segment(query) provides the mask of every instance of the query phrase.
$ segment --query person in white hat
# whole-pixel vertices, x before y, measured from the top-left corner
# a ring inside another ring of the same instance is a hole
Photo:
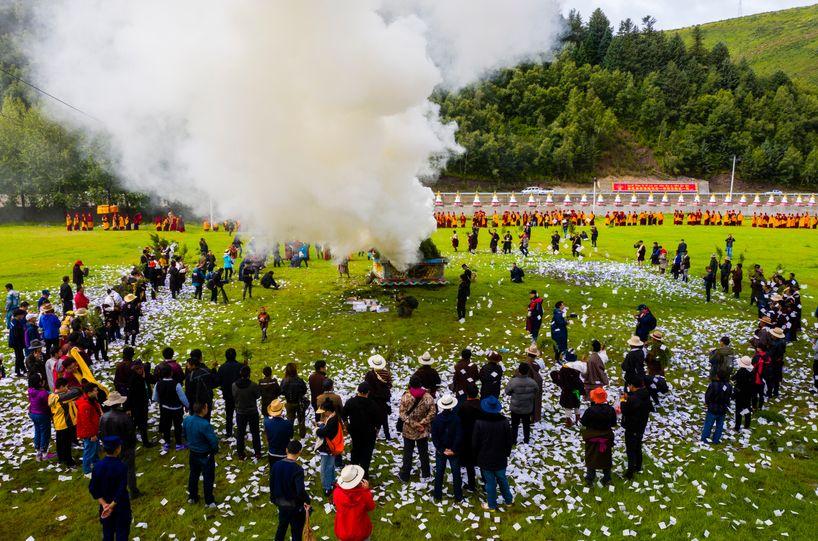
[[[442,381],[438,372],[432,365],[434,361],[427,350],[418,360],[421,366],[413,373],[420,378],[423,386],[434,399],[436,392]]]
[[[130,337],[131,345],[135,345],[136,338],[140,331],[140,325],[141,307],[134,294],[129,294],[124,297],[125,303],[122,308],[121,312],[124,322],[125,343],[127,344]]]
[[[390,372],[387,368],[387,363],[384,357],[378,354],[370,356],[367,362],[371,370],[365,374],[364,380],[369,386],[370,392],[369,396],[375,403],[378,408],[379,415],[378,424],[378,432],[382,426],[386,440],[391,439],[388,418],[391,409],[390,404],[392,384],[392,377]]]
[[[737,433],[742,429],[742,421],[745,429],[749,429],[751,421],[752,411],[753,379],[754,377],[753,372],[754,368],[752,360],[749,356],[742,356],[738,361],[738,369],[733,376],[734,388],[733,396],[735,403],[735,421],[734,428]]]
[[[333,503],[336,509],[334,528],[335,535],[341,541],[356,541],[369,539],[372,533],[373,527],[369,513],[375,509],[375,503],[368,483],[364,478],[364,469],[357,465],[352,464],[344,467],[337,480],[337,486],[333,493]]]
[[[433,493],[433,497],[437,501],[442,500],[442,487],[445,476],[447,462],[450,466],[452,472],[454,499],[458,502],[463,500],[460,464],[458,452],[461,447],[463,430],[460,417],[453,410],[459,403],[453,395],[447,393],[436,402],[439,412],[432,421],[431,432],[432,439],[436,452],[436,458]]]

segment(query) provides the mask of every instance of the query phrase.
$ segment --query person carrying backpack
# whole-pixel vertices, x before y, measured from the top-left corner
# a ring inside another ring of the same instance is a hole
[[[319,405],[317,412],[322,417],[315,435],[323,440],[318,449],[321,459],[320,469],[322,485],[325,496],[331,497],[335,481],[336,456],[340,456],[344,449],[344,432],[342,424],[334,403],[329,398]]]

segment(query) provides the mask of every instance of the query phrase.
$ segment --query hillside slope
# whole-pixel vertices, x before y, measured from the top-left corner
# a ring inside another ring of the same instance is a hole
[[[794,79],[818,85],[818,4],[810,6],[760,14],[701,25],[705,45],[709,48],[720,41],[726,44],[734,60],[745,58],[759,75],[769,75],[780,69]],[[672,33],[679,33],[688,46],[692,43],[692,27],[667,32]]]

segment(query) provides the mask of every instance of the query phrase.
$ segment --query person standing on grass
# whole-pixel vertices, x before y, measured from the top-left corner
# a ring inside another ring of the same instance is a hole
[[[306,435],[305,413],[308,403],[306,397],[308,390],[306,383],[298,376],[296,363],[288,363],[285,367],[285,374],[281,384],[281,393],[285,399],[286,417],[295,423],[297,420],[300,436],[303,439]]]
[[[102,415],[99,425],[99,435],[101,439],[112,436],[120,438],[122,445],[120,458],[128,466],[128,487],[133,498],[139,497],[141,493],[137,487],[135,458],[136,452],[136,428],[133,420],[124,407],[124,402],[129,399],[115,391],[110,393],[103,405],[110,409]]]
[[[244,285],[242,293],[242,301],[249,295],[250,299],[252,299],[252,292],[254,277],[254,269],[251,263],[245,266],[242,273],[242,281]]]
[[[727,258],[733,258],[733,248],[735,241],[735,239],[731,233],[725,240],[725,250]]]
[[[525,361],[529,367],[529,375],[537,385],[537,391],[534,402],[534,410],[531,417],[532,423],[537,423],[542,419],[543,378],[540,373],[541,365],[540,352],[535,345],[531,345],[525,349],[526,357]]]
[[[267,445],[270,481],[270,493],[272,496],[273,490],[273,479],[272,475],[273,467],[276,463],[286,457],[286,448],[294,433],[293,422],[283,417],[284,409],[284,403],[280,400],[276,398],[269,403],[265,411],[264,428],[267,441]]]
[[[526,330],[530,334],[532,343],[536,343],[538,338],[544,314],[543,307],[542,308],[543,299],[538,294],[536,290],[529,291],[530,299],[526,316]]]
[[[76,437],[76,424],[77,410],[76,401],[83,392],[79,387],[69,388],[67,379],[60,377],[55,380],[55,389],[48,397],[48,404],[51,411],[51,416],[56,432],[56,449],[59,462],[67,467],[72,468],[76,466],[72,453],[72,443]]]
[[[320,417],[316,434],[321,442],[318,451],[320,458],[320,469],[322,485],[325,496],[330,497],[335,483],[335,470],[338,457],[342,454],[344,447],[343,427],[334,403],[329,398],[319,404],[318,410]]]
[[[294,440],[288,443],[286,449],[287,457],[275,463],[271,470],[272,483],[271,500],[278,509],[278,523],[274,539],[278,541],[284,541],[288,529],[291,529],[291,541],[301,541],[302,533],[310,508],[311,497],[306,491],[303,468],[298,462],[302,449],[301,442]]]
[[[314,372],[308,377],[308,383],[310,394],[310,403],[315,413],[316,422],[319,418],[317,411],[319,405],[317,401],[318,396],[324,392],[324,383],[327,378],[326,373],[326,360],[317,360],[314,364]]]
[[[431,430],[431,436],[436,452],[436,458],[433,495],[434,499],[439,502],[442,498],[442,487],[445,475],[447,463],[450,465],[453,479],[453,489],[455,502],[459,502],[463,499],[459,452],[463,433],[461,421],[454,409],[458,404],[457,398],[450,394],[446,394],[437,401],[438,413],[432,421]]]
[[[534,380],[530,376],[530,367],[528,363],[521,363],[518,367],[516,374],[511,378],[505,389],[505,394],[510,397],[510,406],[513,440],[516,446],[520,424],[523,424],[523,443],[529,444],[531,423],[539,388]]]
[[[202,264],[200,262],[193,270],[191,277],[191,282],[194,288],[194,299],[202,300],[203,292],[204,285],[206,281],[206,272],[205,272]]]
[[[722,290],[725,294],[729,292],[729,283],[732,270],[732,265],[730,257],[725,257],[723,263],[719,266],[720,278],[720,283]]]
[[[646,304],[640,304],[637,308],[637,313],[635,317],[636,321],[636,327],[634,333],[634,335],[638,336],[642,342],[647,342],[650,332],[656,328],[657,324],[657,320],[649,308]]]
[[[739,433],[742,428],[742,419],[744,428],[749,430],[751,421],[752,413],[753,377],[753,368],[752,359],[748,356],[742,356],[738,362],[738,369],[732,378],[734,384],[733,391],[733,397],[735,404],[735,419],[734,430]]]
[[[43,341],[36,339],[38,340],[32,340],[29,344],[29,349],[30,353],[26,356],[24,363],[27,375],[30,376],[36,373],[41,375],[43,381],[46,381],[45,359],[43,357]]]
[[[233,383],[232,392],[236,410],[236,437],[237,453],[239,460],[245,460],[245,437],[248,426],[251,435],[255,461],[261,460],[261,444],[259,426],[258,402],[260,395],[258,385],[250,380],[251,368],[246,365],[242,365],[240,370],[239,379]]]
[[[188,503],[194,504],[199,502],[198,489],[198,483],[200,476],[202,477],[205,502],[205,508],[217,508],[213,492],[215,476],[215,455],[219,449],[218,445],[219,441],[207,417],[208,413],[208,403],[194,403],[191,408],[192,414],[184,418],[183,428],[187,438],[189,453]]]
[[[55,315],[53,306],[49,303],[45,303],[41,308],[41,315],[39,321],[39,325],[42,330],[42,334],[46,349],[46,355],[50,355],[59,348],[59,332],[61,324],[60,318]]]
[[[363,468],[365,477],[369,479],[369,471],[377,435],[380,425],[378,421],[380,416],[378,407],[370,397],[370,385],[363,381],[357,388],[357,395],[349,399],[343,407],[341,415],[351,438],[352,446],[350,462]]]
[[[225,362],[220,365],[217,371],[217,377],[225,404],[226,438],[232,438],[235,418],[235,401],[233,391],[233,386],[240,377],[240,373],[242,368],[242,364],[238,362],[236,352],[234,348],[228,348],[225,352]]]
[[[33,441],[36,453],[36,461],[51,460],[57,455],[47,452],[50,444],[51,428],[51,414],[48,402],[49,391],[46,388],[46,381],[41,374],[34,372],[29,375],[28,388],[27,394],[29,403],[28,412],[34,428],[34,434]]]
[[[270,317],[266,310],[266,307],[262,306],[259,310],[257,317],[257,321],[259,325],[261,332],[261,343],[266,342],[267,338],[267,332],[269,325],[270,321]]]
[[[501,392],[502,384],[502,380],[504,372],[501,364],[502,356],[498,353],[493,351],[488,354],[487,361],[481,368],[479,373],[480,385],[480,399],[485,398],[488,396],[494,396],[499,399]]]
[[[450,389],[458,399],[462,398],[468,385],[476,385],[479,380],[479,371],[477,365],[471,362],[472,353],[470,349],[466,348],[461,351],[461,359],[455,364],[453,372],[453,377]]]
[[[469,385],[466,389],[466,395],[465,400],[461,401],[459,406],[456,410],[461,422],[463,433],[461,440],[461,447],[458,451],[460,466],[465,468],[467,476],[466,488],[473,493],[477,492],[476,473],[475,469],[476,463],[476,451],[472,446],[472,436],[475,424],[478,419],[482,418],[482,411],[480,405],[480,399],[478,395],[478,390],[476,385]]]
[[[731,271],[732,291],[735,298],[739,298],[740,294],[742,290],[742,286],[743,274],[742,263],[738,263],[735,268]]]
[[[10,323],[8,338],[8,346],[13,350],[15,359],[15,375],[21,377],[26,374],[25,361],[25,323],[24,319],[26,315],[25,310],[18,308],[14,310]]]
[[[207,419],[209,420],[212,412],[214,395],[213,390],[218,384],[218,377],[215,368],[212,371],[204,366],[201,350],[195,349],[190,352],[186,365],[185,393],[190,403],[198,402],[207,404]],[[232,353],[228,353],[233,348],[230,348],[226,351],[225,356],[234,355],[234,349]],[[228,394],[233,390],[228,389]]]
[[[592,351],[589,356],[587,362],[587,368],[585,376],[585,392],[586,396],[590,397],[590,392],[596,388],[605,387],[609,385],[609,379],[605,367],[608,361],[608,357],[604,347],[597,339],[592,341]]]
[[[442,382],[442,381],[438,372],[432,365],[434,361],[430,353],[427,351],[422,354],[418,361],[421,366],[413,373],[420,378],[423,386],[431,395],[434,398],[438,389]]]
[[[69,282],[70,278],[67,276],[62,277],[62,283],[59,289],[59,296],[62,302],[62,311],[64,317],[68,312],[73,310],[73,302],[74,294]],[[8,287],[10,284],[7,284],[7,289]]]
[[[270,403],[281,395],[281,388],[277,379],[272,377],[272,368],[266,365],[262,370],[263,376],[258,382],[260,397],[260,403],[262,415],[267,417],[267,410]]]
[[[399,477],[402,482],[408,483],[411,475],[413,454],[416,446],[419,454],[422,479],[430,478],[431,473],[429,460],[428,443],[432,423],[435,413],[435,402],[422,386],[420,379],[414,376],[410,378],[408,390],[404,392],[400,402],[399,418],[402,424],[403,446],[402,464]]]
[[[190,404],[181,384],[175,381],[172,376],[171,368],[166,365],[160,367],[159,379],[153,389],[152,401],[158,403],[160,412],[159,429],[164,441],[163,449],[166,453],[169,449],[171,442],[171,427],[173,427],[177,452],[184,449],[182,437],[183,408],[189,408]]]
[[[125,409],[131,417],[136,429],[140,435],[143,446],[147,448],[153,447],[157,444],[148,438],[148,422],[149,404],[151,393],[151,383],[152,379],[148,379],[150,376],[146,373],[144,364],[141,361],[137,360],[131,364],[131,373],[127,388],[127,401]]]
[[[76,428],[76,434],[78,439],[83,441],[82,469],[84,474],[89,475],[94,465],[98,460],[99,445],[98,438],[100,419],[102,415],[102,409],[97,399],[98,395],[98,388],[96,384],[87,382],[82,385],[83,393],[76,402],[77,409]]]
[[[128,468],[119,458],[122,446],[119,438],[115,436],[107,436],[102,443],[105,456],[97,465],[92,472],[89,487],[89,493],[99,502],[99,515],[102,528],[104,541],[128,541],[130,537],[130,526],[132,519],[130,499],[127,487]]]
[[[460,276],[460,281],[457,292],[456,308],[458,321],[462,323],[465,322],[466,312],[466,304],[470,291],[470,283],[468,278],[465,273]]]
[[[607,401],[607,394],[603,388],[597,387],[590,392],[591,406],[584,412],[580,421],[582,425],[582,436],[585,443],[585,460],[586,470],[585,481],[587,486],[593,486],[597,471],[601,469],[603,473],[602,480],[603,486],[607,486],[611,480],[612,459],[614,439],[613,429],[617,423],[617,418],[615,410]]]
[[[636,473],[641,472],[643,456],[642,449],[644,435],[651,411],[654,411],[653,404],[648,391],[644,385],[644,375],[632,375],[626,379],[627,391],[620,399],[621,423],[625,431],[625,441],[627,460],[627,469],[625,473],[625,479],[632,479]]]
[[[339,541],[368,541],[374,528],[368,514],[376,508],[369,485],[364,476],[365,472],[361,467],[353,464],[343,468],[339,477],[337,485],[333,492],[333,503],[336,509],[334,532]]]
[[[701,442],[706,444],[710,440],[712,432],[712,443],[716,445],[720,443],[725,418],[733,392],[733,388],[728,381],[726,372],[720,371],[716,375],[716,380],[711,382],[708,387],[705,394],[706,417],[701,436]],[[715,432],[712,431],[715,425]]]
[[[481,408],[483,412],[483,417],[475,422],[474,430],[472,436],[472,447],[476,453],[476,463],[480,467],[488,502],[482,504],[483,509],[492,510],[497,510],[497,494],[498,486],[506,505],[513,504],[513,498],[506,475],[506,470],[513,443],[512,431],[508,421],[502,414],[502,406],[496,397],[491,396],[481,401]]]
[[[370,390],[370,397],[375,403],[379,410],[378,423],[378,432],[383,427],[385,439],[391,439],[388,418],[391,411],[390,401],[391,401],[392,378],[391,373],[387,368],[387,363],[384,357],[378,354],[370,356],[367,362],[370,369],[365,375],[364,380],[369,386]]]
[[[5,303],[5,321],[7,330],[11,328],[11,320],[15,311],[20,307],[20,293],[16,291],[11,283],[6,283],[5,288],[7,293]]]
[[[564,315],[567,311],[564,301],[558,301],[555,306],[552,312],[551,331],[551,337],[555,343],[555,353],[559,356],[568,350],[568,337],[567,322]]]

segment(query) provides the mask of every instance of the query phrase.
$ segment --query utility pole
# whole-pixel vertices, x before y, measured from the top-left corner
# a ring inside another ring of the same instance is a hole
[[[739,0],[738,5],[738,17],[742,17],[743,15],[742,4],[742,0]]]
[[[731,177],[730,186],[730,193],[729,193],[731,201],[732,201],[733,189],[735,173],[736,163],[736,155],[734,155],[733,158]]]

